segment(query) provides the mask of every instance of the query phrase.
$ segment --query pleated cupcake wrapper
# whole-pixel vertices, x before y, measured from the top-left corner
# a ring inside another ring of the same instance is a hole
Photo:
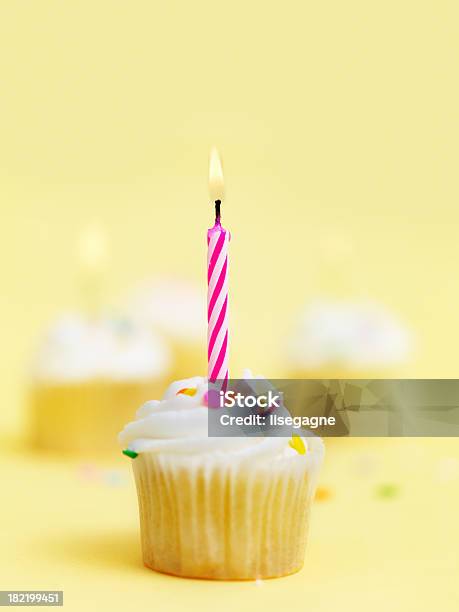
[[[98,380],[69,383],[45,383],[35,384],[30,390],[30,435],[32,444],[39,449],[84,455],[88,457],[119,452],[119,446],[117,442],[117,435],[127,421],[131,419],[135,408],[149,398],[159,394],[165,383],[161,380],[145,380],[128,381],[106,380]]]
[[[314,494],[322,450],[312,456],[287,457],[260,464],[237,460],[231,464],[228,458],[220,460],[202,455],[187,457],[163,454],[145,453],[139,455],[133,462],[139,501],[142,544],[144,563],[155,570],[182,576],[219,579],[260,579],[293,573],[302,567],[308,526],[311,501]]]

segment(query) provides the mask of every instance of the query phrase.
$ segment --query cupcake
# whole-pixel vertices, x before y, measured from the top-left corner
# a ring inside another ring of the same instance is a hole
[[[158,571],[185,577],[234,580],[249,580],[277,577],[294,573],[302,567],[311,506],[323,453],[322,440],[314,437],[276,438],[242,437],[210,438],[207,433],[207,379],[199,377],[172,382],[161,401],[149,401],[138,410],[136,420],[128,424],[118,437],[126,455],[131,456],[138,495],[143,559],[146,566]]]
[[[187,280],[171,277],[166,277],[146,282],[135,290],[128,301],[128,309],[134,319],[150,327],[163,338],[170,348],[172,357],[172,366],[171,379],[180,379],[186,377],[190,371],[206,372],[207,364],[205,359],[206,351],[205,341],[206,335],[206,300],[204,292],[197,286]]]
[[[290,378],[372,378],[397,376],[408,360],[412,343],[409,331],[386,309],[376,302],[339,299],[316,300],[302,313],[290,341],[288,359],[290,365],[288,374]]]
[[[67,451],[93,455],[115,450],[116,434],[132,413],[133,408],[164,387],[164,382],[168,367],[168,353],[162,342],[153,336],[151,332],[134,325],[126,319],[87,319],[79,315],[70,314],[62,317],[49,329],[39,347],[32,366],[30,392],[32,416],[31,421],[31,433],[34,446],[44,450]]]

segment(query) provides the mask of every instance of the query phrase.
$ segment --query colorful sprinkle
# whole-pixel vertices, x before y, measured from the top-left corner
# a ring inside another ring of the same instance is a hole
[[[386,499],[392,499],[398,496],[399,492],[399,487],[395,484],[386,483],[378,487],[376,493],[379,498]]]
[[[112,487],[116,487],[123,486],[127,483],[126,472],[119,470],[105,470],[91,464],[84,464],[78,467],[77,477],[87,484],[96,485],[96,486],[105,485]]]
[[[329,500],[332,496],[332,493],[330,489],[326,487],[319,486],[316,491],[315,498],[315,500],[320,502]]]
[[[99,470],[95,464],[86,463],[88,464],[83,464],[78,467],[78,477],[84,481],[89,482],[97,480],[99,474]]]
[[[306,449],[303,441],[301,437],[296,435],[292,435],[292,437],[290,441],[289,442],[290,447],[297,451],[300,454],[306,454]]]
[[[139,455],[136,452],[128,449],[125,449],[121,452],[125,455],[133,459],[134,459]]]
[[[192,397],[193,396],[197,393],[197,388],[182,388],[184,389],[180,389],[176,394],[177,395],[182,394],[187,395]]]
[[[208,407],[208,401],[209,393],[208,391],[204,394],[203,399],[203,404]]]
[[[214,388],[210,388],[206,395],[207,397],[207,407],[211,409],[216,409],[220,408],[219,401],[219,396],[218,391]]]
[[[104,483],[111,487],[115,487],[122,486],[124,483],[123,473],[118,470],[109,470],[104,473]]]

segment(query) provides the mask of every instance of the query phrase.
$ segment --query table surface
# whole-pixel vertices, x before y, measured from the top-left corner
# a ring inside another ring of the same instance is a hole
[[[320,496],[315,502],[305,565],[302,571],[290,577],[257,582],[218,582],[177,578],[153,572],[142,565],[140,554],[136,495],[128,458],[119,456],[110,463],[87,462],[37,455],[5,442],[0,453],[2,483],[0,569],[1,589],[63,589],[66,610],[232,610],[236,609],[348,611],[420,611],[440,608],[444,612],[459,609],[459,439],[357,439],[329,441],[320,483]]]

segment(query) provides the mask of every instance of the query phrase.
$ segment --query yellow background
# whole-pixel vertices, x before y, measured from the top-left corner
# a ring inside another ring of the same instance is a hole
[[[156,272],[174,271],[205,284],[205,231],[213,217],[206,188],[209,146],[216,144],[223,155],[228,196],[223,208],[225,225],[232,230],[231,263],[232,370],[238,372],[248,366],[272,376],[282,373],[282,343],[292,315],[318,287],[323,236],[328,230],[353,246],[344,259],[339,284],[350,294],[369,295],[384,302],[415,329],[419,342],[408,375],[457,377],[459,291],[457,282],[459,202],[458,109],[459,12],[456,1],[320,2],[190,2],[21,0],[0,3],[0,198],[2,211],[0,253],[2,286],[0,302],[2,394],[0,425],[10,430],[19,427],[20,384],[35,336],[53,315],[78,303],[75,248],[78,233],[92,218],[101,221],[112,241],[112,263],[107,280],[108,299],[114,302],[127,286]]]
[[[459,9],[456,1],[263,1],[19,0],[0,4],[0,201],[1,211],[0,370],[2,374],[0,428],[11,435],[23,431],[23,383],[34,340],[44,324],[63,309],[79,306],[75,245],[79,232],[94,218],[104,226],[112,242],[111,266],[106,279],[107,302],[113,305],[128,286],[149,275],[170,270],[205,284],[205,231],[213,217],[207,194],[207,164],[210,145],[217,144],[223,156],[228,189],[223,220],[234,236],[231,245],[231,367],[236,372],[247,366],[271,376],[284,374],[283,343],[293,315],[307,299],[321,291],[376,298],[393,310],[414,330],[419,344],[404,374],[412,376],[457,377],[459,291],[457,282],[459,202],[458,107]],[[284,608],[343,609],[407,610],[422,580],[424,610],[436,605],[441,596],[443,610],[456,609],[457,592],[450,591],[456,547],[447,526],[457,523],[457,489],[441,489],[430,477],[429,455],[421,455],[419,469],[402,473],[405,488],[415,487],[407,506],[391,506],[389,518],[372,504],[369,485],[361,506],[346,487],[346,468],[330,467],[329,483],[344,490],[344,501],[317,511],[307,573],[260,587],[180,581],[152,575],[137,566],[137,550],[122,541],[127,528],[136,533],[134,491],[81,488],[70,479],[74,466],[46,463],[12,452],[2,458],[4,496],[11,486],[10,504],[2,504],[9,545],[3,552],[2,588],[65,587],[69,609],[84,609],[117,589],[119,606],[164,609],[189,602],[198,609],[224,609],[233,593],[249,604]],[[431,454],[438,459],[457,453],[457,444],[436,441]],[[362,531],[336,541],[336,521]],[[338,247],[330,264],[327,244],[346,244],[343,255]],[[397,554],[387,546],[397,547],[407,525],[410,530]],[[394,537],[385,539],[379,525],[387,523]],[[387,447],[392,479],[398,465]],[[48,525],[41,542],[37,525]],[[424,544],[428,551],[423,558],[416,553]],[[55,492],[65,491],[65,503]],[[407,518],[414,516],[417,531]]]
[[[106,610],[110,612],[140,611],[241,612],[289,610],[331,612],[429,612],[440,609],[444,612],[456,612],[459,605],[459,594],[457,581],[459,536],[457,527],[459,467],[457,440],[374,439],[370,442],[350,440],[335,441],[328,449],[320,481],[331,497],[314,504],[304,569],[293,576],[258,582],[223,582],[177,578],[154,572],[142,566],[135,488],[128,459],[120,457],[116,467],[40,460],[11,449],[8,455],[0,454],[0,467],[4,469],[3,490],[7,492],[1,503],[0,589],[64,589],[65,609],[73,612]],[[396,492],[393,497],[383,498],[378,492],[382,486],[393,486]]]

